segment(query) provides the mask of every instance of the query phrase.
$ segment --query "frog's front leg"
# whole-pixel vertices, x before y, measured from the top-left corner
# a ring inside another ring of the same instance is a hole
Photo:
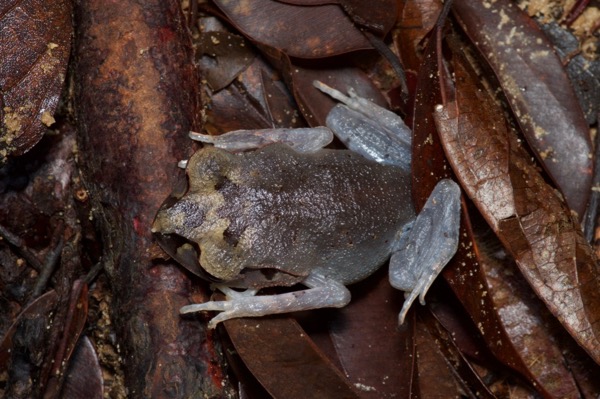
[[[344,285],[323,275],[317,271],[313,271],[301,282],[309,289],[275,295],[255,296],[256,291],[237,292],[227,288],[223,289],[228,299],[224,301],[211,301],[204,303],[185,306],[180,309],[181,314],[203,311],[217,311],[221,313],[213,318],[208,324],[209,328],[215,328],[218,323],[229,319],[243,317],[255,317],[328,307],[342,307],[350,303],[350,293]]]
[[[424,304],[424,297],[434,280],[456,252],[459,240],[460,210],[460,189],[457,184],[447,178],[437,184],[423,208],[412,225],[409,232],[402,235],[390,259],[389,279],[392,286],[405,292],[405,300],[399,316],[399,323],[402,324],[407,313],[414,300],[419,297],[421,304]]]
[[[325,127],[316,127],[314,128],[307,128],[289,129],[285,128],[257,130],[239,130],[230,132],[217,136],[202,134],[194,132],[190,132],[189,137],[194,140],[212,144],[216,147],[232,152],[242,151],[260,148],[275,143],[283,143],[296,150],[297,152],[306,153],[314,152],[323,148],[333,141],[333,135],[332,131]]]

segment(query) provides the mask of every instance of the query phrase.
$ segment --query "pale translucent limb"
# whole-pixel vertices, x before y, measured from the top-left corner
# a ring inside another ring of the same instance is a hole
[[[211,284],[211,289],[220,291],[225,294],[227,298],[241,298],[252,297],[256,295],[258,291],[257,289],[247,289],[243,291],[238,291],[231,288],[223,284]]]
[[[284,128],[276,129],[246,130],[239,130],[230,132],[217,136],[202,134],[194,132],[189,132],[189,137],[194,140],[212,144],[216,147],[232,152],[242,151],[260,148],[273,143],[284,143],[299,152],[308,153],[315,152],[329,144],[333,139],[333,133],[327,127],[316,127],[312,128],[286,129]]]
[[[389,276],[390,282],[394,288],[405,291],[405,300],[399,316],[399,323],[402,324],[410,307],[418,296],[421,304],[425,304],[424,297],[434,280],[453,256],[457,250],[459,239],[460,215],[460,188],[456,183],[448,179],[439,181],[422,210],[417,217],[409,231],[403,234],[396,246],[397,250],[391,255]]]
[[[203,311],[215,311],[222,312],[209,321],[208,328],[215,328],[218,323],[229,319],[243,317],[254,317],[329,307],[342,307],[348,304],[350,300],[350,293],[344,285],[323,275],[317,271],[313,271],[301,282],[309,289],[275,295],[255,296],[225,288],[224,292],[227,296],[227,300],[221,301],[210,301],[205,303],[188,305],[180,309],[181,314]]]
[[[312,85],[345,105],[338,104],[330,112],[327,117],[326,124],[343,143],[350,149],[366,157],[382,164],[399,166],[406,172],[410,172],[412,132],[398,115],[366,99],[359,97],[352,88],[348,90],[348,96],[318,81],[314,81]]]

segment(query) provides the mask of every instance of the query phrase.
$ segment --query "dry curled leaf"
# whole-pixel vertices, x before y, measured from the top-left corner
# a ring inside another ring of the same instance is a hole
[[[520,363],[527,368],[524,374],[531,379],[538,391],[548,397],[567,398],[574,398],[579,396],[579,391],[576,383],[563,357],[557,334],[552,334],[555,326],[545,322],[544,316],[549,317],[548,312],[527,286],[516,269],[514,262],[510,259],[499,260],[494,258],[492,254],[484,254],[480,251],[479,256],[480,264],[488,280],[489,293],[502,326],[510,340],[509,344],[514,354],[519,357]]]
[[[541,163],[564,195],[568,204],[581,220],[585,211],[591,187],[592,169],[592,147],[588,127],[577,98],[561,62],[546,37],[535,23],[510,0],[499,0],[492,3],[468,0],[455,0],[453,10],[470,38],[493,69],[499,81],[527,141]]]
[[[475,82],[473,74],[468,72],[461,63],[453,63],[456,83],[455,100],[438,109],[435,116],[438,129],[448,158],[465,191],[473,201],[506,248],[515,259],[522,273],[537,294],[574,338],[596,361],[600,361],[600,281],[595,257],[583,237],[577,221],[573,219],[568,208],[556,191],[546,183],[521,146],[512,132],[508,131],[500,109]]]
[[[462,305],[476,328],[497,360],[519,373],[537,387],[542,392],[548,392],[545,381],[541,381],[529,366],[532,357],[520,355],[498,311],[498,305],[493,300],[491,293],[490,280],[481,257],[480,241],[475,241],[471,219],[472,213],[463,203],[461,241],[456,255],[443,272],[443,276]],[[436,131],[432,115],[435,105],[442,102],[440,86],[437,70],[437,47],[435,39],[431,39],[423,54],[424,62],[420,71],[416,91],[413,157],[413,193],[418,204],[424,203],[430,190],[438,179],[450,176],[451,170],[444,156],[443,150]],[[518,292],[513,295],[518,302],[522,293]],[[455,334],[460,334],[451,324],[449,328]],[[464,324],[467,320],[459,319],[455,324],[460,323]],[[489,364],[489,356],[485,361]]]

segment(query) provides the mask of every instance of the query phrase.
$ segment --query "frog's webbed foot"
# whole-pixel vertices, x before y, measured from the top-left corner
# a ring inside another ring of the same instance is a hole
[[[204,303],[185,306],[180,309],[181,314],[203,311],[216,311],[221,312],[208,323],[209,328],[215,328],[218,323],[229,319],[243,317],[254,317],[328,307],[342,307],[350,302],[350,294],[346,287],[337,281],[330,279],[314,271],[301,282],[309,289],[275,295],[255,296],[256,291],[250,290],[243,292],[235,291],[227,287],[217,287],[227,295],[227,300],[221,301],[211,301]]]
[[[424,297],[434,280],[443,268],[456,252],[459,240],[460,214],[460,187],[450,179],[440,180],[434,189],[421,212],[417,217],[410,230],[402,236],[396,246],[397,250],[391,256],[389,278],[392,286],[405,292],[405,300],[399,316],[399,323],[402,324],[411,305],[418,296],[422,305],[424,302]]]

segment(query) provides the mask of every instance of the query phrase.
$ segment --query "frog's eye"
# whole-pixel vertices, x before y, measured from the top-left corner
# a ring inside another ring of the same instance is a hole
[[[194,154],[188,162],[186,171],[189,177],[190,190],[197,191],[213,190],[225,179],[235,163],[235,155],[214,147],[205,147]]]

